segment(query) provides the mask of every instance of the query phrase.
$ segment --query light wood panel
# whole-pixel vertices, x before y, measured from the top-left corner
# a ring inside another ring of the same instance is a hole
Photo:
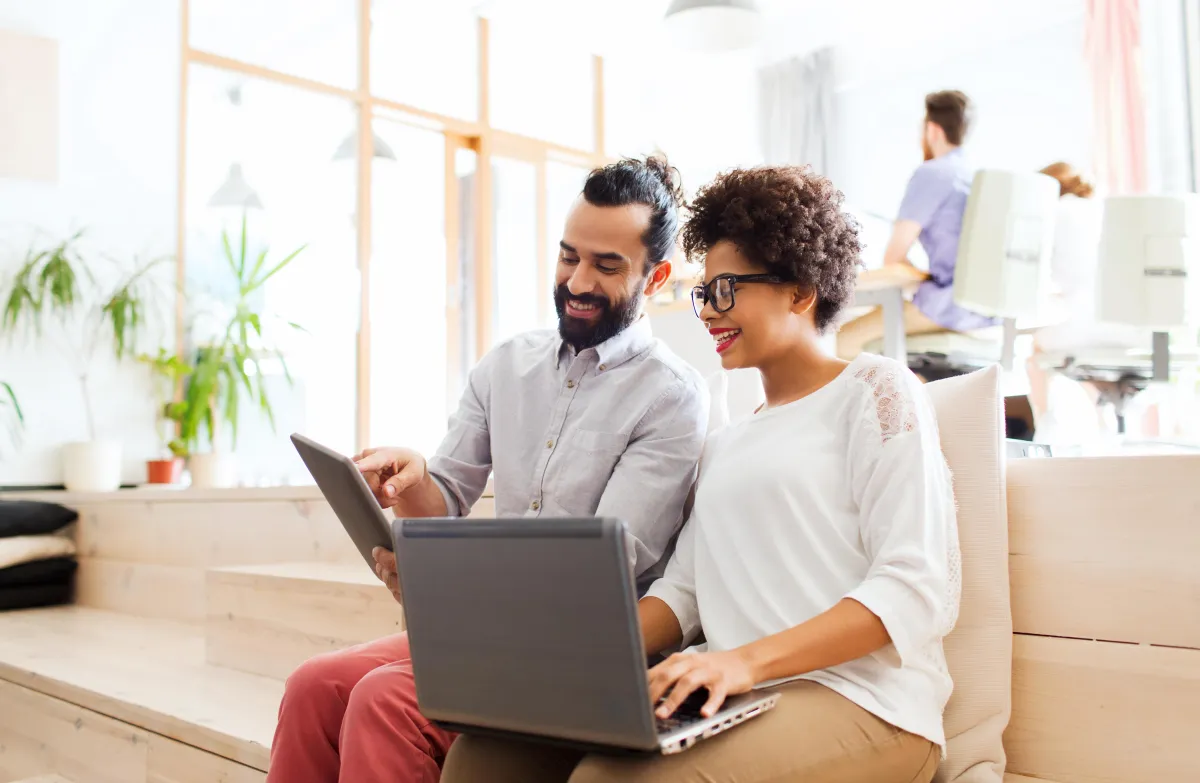
[[[8,682],[0,681],[0,780],[16,780],[53,771],[87,783],[128,783],[145,779],[148,735],[145,731],[77,706]]]
[[[0,779],[6,780],[38,770],[37,777],[26,777],[18,783],[126,783],[263,783],[265,773],[30,689],[0,680]]]
[[[1016,634],[1014,638],[1013,705],[1011,722],[1004,738],[1009,770],[1015,773],[1048,778],[1066,783],[1153,783],[1200,780],[1200,756],[1196,752],[1200,723],[1200,651],[1194,650]]]
[[[265,783],[266,775],[264,771],[243,765],[156,734],[149,734],[146,782],[151,783]]]
[[[362,561],[357,564],[298,563],[246,568],[216,569],[208,572],[207,587],[206,659],[209,663],[284,680],[299,664],[313,656],[403,631],[403,613],[388,590]]]
[[[1012,599],[1014,630],[1027,633],[1200,648],[1200,523],[1200,457],[1189,456],[1133,457],[1010,461],[1007,471]]]
[[[113,503],[80,506],[81,517],[76,527],[80,556],[141,563],[202,568],[275,562],[318,561],[353,562],[361,558],[325,500],[298,500]]]
[[[1004,783],[1060,783],[1046,778],[1034,778],[1013,774],[1005,774],[1004,779]]]
[[[283,685],[275,680],[209,665],[204,661],[204,641],[202,628],[163,620],[152,620],[78,607],[66,607],[55,609],[0,613],[0,678],[265,772]]]
[[[116,561],[97,558],[81,558],[76,576],[75,603],[82,606],[125,613],[144,617],[196,623],[202,622],[205,616],[204,593],[204,572],[201,568],[157,565],[153,563]]]

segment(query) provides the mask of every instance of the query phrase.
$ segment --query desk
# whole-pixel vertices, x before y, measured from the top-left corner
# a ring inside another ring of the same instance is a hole
[[[906,295],[927,279],[928,275],[906,264],[897,264],[861,272],[858,277],[851,307],[880,307],[885,331],[883,337],[884,342],[883,355],[907,364],[906,330],[904,323],[904,307]]]
[[[906,334],[904,323],[904,288],[898,285],[877,287],[856,287],[851,307],[880,307],[884,323],[883,346],[883,355],[901,362],[907,363]]]

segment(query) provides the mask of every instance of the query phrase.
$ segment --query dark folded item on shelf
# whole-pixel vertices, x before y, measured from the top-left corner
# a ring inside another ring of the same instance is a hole
[[[0,588],[0,611],[34,608],[67,604],[72,601],[73,586],[69,582],[63,584],[11,586]]]
[[[17,536],[40,535],[55,533],[78,518],[78,511],[54,503],[34,501],[12,501],[0,500],[0,538]]]
[[[27,562],[5,568],[0,568],[0,588],[31,585],[51,585],[70,584],[77,567],[77,561],[72,557],[55,557],[42,560]]]

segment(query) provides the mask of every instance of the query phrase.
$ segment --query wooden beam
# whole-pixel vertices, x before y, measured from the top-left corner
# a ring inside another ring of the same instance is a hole
[[[595,153],[549,142],[544,141],[520,134],[493,129],[488,130],[498,149],[502,150],[505,157],[515,157],[532,161],[549,159],[584,168],[591,168],[598,158]]]
[[[490,33],[488,20],[481,16],[478,21],[479,71],[479,122],[483,129],[477,140],[477,158],[474,201],[475,207],[475,258],[476,360],[480,359],[491,347],[493,308],[493,287],[492,283],[494,230],[493,210],[494,202],[492,169],[493,135],[490,125]]]
[[[181,59],[178,126],[177,173],[177,206],[175,333],[175,354],[181,357],[185,349],[186,267],[186,207],[187,133],[189,90],[189,60],[185,57]],[[181,47],[184,52],[188,51],[189,29],[189,0],[181,0]],[[178,379],[174,390],[175,400],[181,399],[183,392],[183,379]]]
[[[241,73],[268,81],[279,83],[349,100],[357,100],[358,90],[350,90],[249,63],[209,52],[188,47],[184,51],[184,62],[190,61],[233,72]]]
[[[605,158],[606,152],[605,125],[605,94],[604,63],[603,56],[593,55],[593,83],[594,145],[596,157],[601,159]]]
[[[446,288],[448,297],[446,305],[446,337],[447,341],[446,362],[447,406],[452,406],[458,394],[458,384],[463,380],[460,376],[464,315],[462,308],[464,282],[461,278],[459,265],[462,248],[461,192],[457,172],[457,155],[459,150],[467,146],[465,139],[447,133],[445,140],[444,174],[445,182],[445,194]]]
[[[535,221],[536,239],[536,253],[538,305],[539,328],[547,319],[551,302],[551,296],[548,238],[548,217],[547,168],[545,160],[540,160],[535,163],[536,190],[535,203],[536,217]]]
[[[388,110],[388,119],[426,129],[466,136],[475,136],[481,134],[482,128],[480,123],[451,117],[387,99],[371,96],[370,103],[377,110]]]
[[[368,447],[371,439],[370,424],[370,367],[371,335],[370,312],[371,222],[371,195],[373,156],[372,112],[370,101],[370,58],[371,0],[358,0],[358,41],[357,140],[358,144],[356,212],[357,250],[360,290],[360,321],[357,338],[356,373],[356,452]]]

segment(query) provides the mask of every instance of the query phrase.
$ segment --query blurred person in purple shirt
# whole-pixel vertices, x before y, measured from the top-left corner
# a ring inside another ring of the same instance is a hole
[[[974,172],[966,160],[962,147],[970,125],[973,106],[965,94],[951,89],[926,95],[922,142],[925,160],[910,177],[885,253],[883,269],[865,273],[861,282],[873,278],[917,285],[911,303],[906,302],[904,317],[906,332],[911,335],[943,331],[968,331],[994,325],[996,320],[959,307],[953,300],[954,270],[963,218]],[[883,315],[878,309],[843,326],[838,337],[838,355],[847,360],[862,351],[862,346],[883,336]],[[914,242],[919,240],[929,261],[929,275],[913,267],[907,256]]]

